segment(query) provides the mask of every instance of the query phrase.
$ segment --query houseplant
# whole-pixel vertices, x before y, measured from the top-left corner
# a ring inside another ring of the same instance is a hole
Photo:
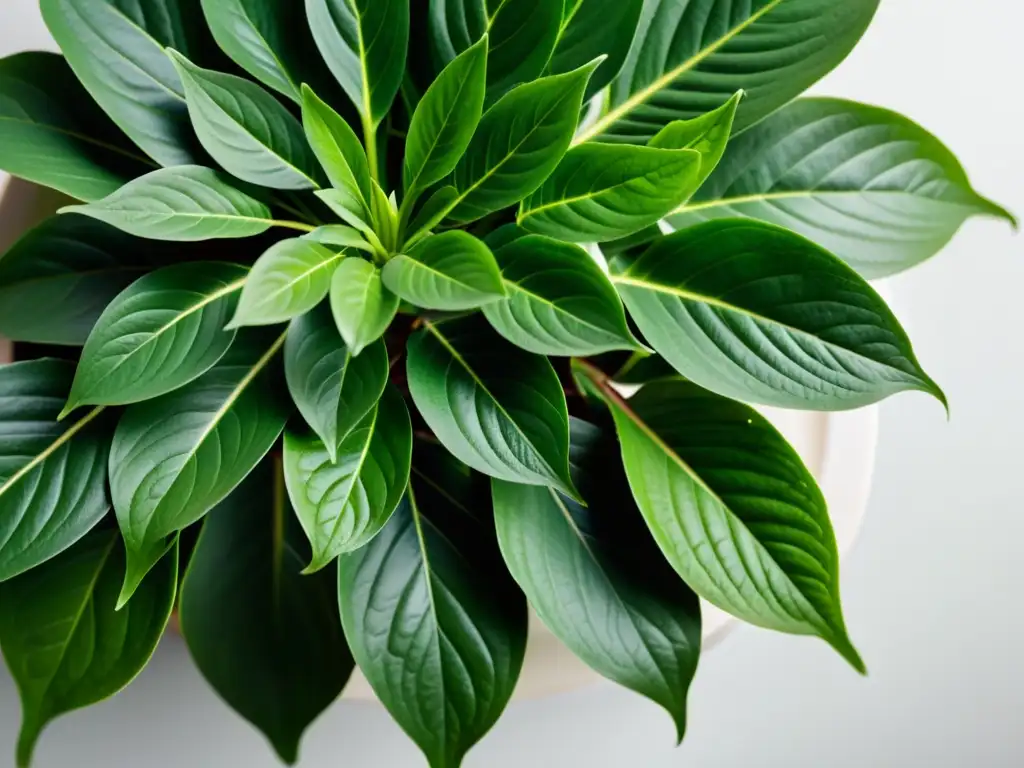
[[[865,280],[930,257],[971,213],[1006,214],[974,193],[950,153],[920,128],[891,113],[845,102],[793,99],[845,56],[868,24],[877,3],[780,0],[750,4],[545,2],[466,3],[399,4],[235,2],[130,4],[44,0],[43,13],[67,59],[27,53],[0,64],[0,167],[83,201],[29,235],[0,261],[0,333],[22,341],[71,346],[70,361],[32,360],[0,370],[3,473],[0,488],[0,645],[26,700],[22,763],[46,720],[116,691],[144,665],[171,612],[180,570],[182,627],[198,665],[220,693],[292,759],[302,730],[339,692],[355,660],[432,765],[454,765],[493,723],[512,690],[525,640],[526,597],[552,630],[595,669],[665,706],[683,731],[686,689],[700,653],[696,593],[751,623],[821,637],[861,669],[839,612],[835,549],[823,503],[804,467],[772,428],[740,401],[825,410],[856,407],[911,388],[942,395],[916,362],[904,332]],[[680,232],[665,237],[655,223],[666,217]],[[642,385],[628,400],[620,384]]]

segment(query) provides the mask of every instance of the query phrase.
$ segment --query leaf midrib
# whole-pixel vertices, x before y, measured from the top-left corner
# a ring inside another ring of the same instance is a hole
[[[669,216],[694,213],[710,209],[744,205],[752,203],[794,199],[806,199],[848,197],[880,196],[909,197],[915,200],[922,200],[954,206],[971,207],[957,201],[948,201],[903,190],[872,189],[852,190],[815,190],[760,193],[731,197],[723,197],[716,200],[684,205],[672,212]]]

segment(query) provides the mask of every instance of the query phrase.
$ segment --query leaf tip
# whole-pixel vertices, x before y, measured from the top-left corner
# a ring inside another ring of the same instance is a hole
[[[830,639],[829,643],[854,669],[859,674],[863,676],[867,676],[868,672],[867,668],[862,658],[848,637],[843,633],[834,639]]]
[[[63,422],[72,412],[78,408],[79,404],[76,400],[69,400],[58,415],[56,420],[59,422]]]

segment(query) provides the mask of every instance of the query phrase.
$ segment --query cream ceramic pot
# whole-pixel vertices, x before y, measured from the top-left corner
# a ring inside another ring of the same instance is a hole
[[[855,541],[865,512],[871,485],[878,431],[878,408],[833,414],[796,412],[765,408],[761,411],[787,436],[817,479],[827,500],[841,554],[847,552]],[[577,689],[597,682],[600,678],[571,654],[540,622],[533,617],[525,665],[516,693],[517,698],[534,698]],[[8,179],[0,175],[0,253],[31,227],[55,211],[63,197],[20,180]],[[712,649],[736,622],[710,605],[703,605],[705,649]],[[357,673],[345,691],[345,699],[373,699],[373,694],[365,680]],[[0,339],[0,362],[10,361],[10,345]]]

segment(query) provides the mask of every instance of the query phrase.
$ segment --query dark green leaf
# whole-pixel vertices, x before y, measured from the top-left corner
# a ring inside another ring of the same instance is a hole
[[[590,356],[613,350],[635,349],[638,345],[628,326],[621,300],[607,276],[588,253],[580,247],[539,235],[529,235],[513,240],[495,253],[508,293],[508,300],[484,306],[484,313],[494,328],[512,343],[535,354],[558,356]]]
[[[176,549],[162,560],[159,567],[146,579],[127,610],[114,611],[124,567],[124,555],[115,531],[105,530],[91,535],[57,558],[0,586],[0,647],[22,698],[23,718],[17,751],[17,766],[28,768],[39,734],[56,717],[110,698],[130,683],[147,664],[165,630],[173,607],[177,582],[178,554]]]
[[[493,534],[486,484],[472,483],[467,469],[439,450],[426,457],[417,444],[416,468],[410,491],[384,530],[367,547],[339,559],[339,592],[343,624],[357,663],[383,704],[423,752],[431,768],[458,768],[466,752],[491,729],[510,699],[522,666],[526,646],[528,617],[526,602],[502,565]]]
[[[408,230],[411,235],[408,239],[409,243],[416,242],[442,222],[452,208],[458,204],[459,192],[452,186],[441,186],[425,202],[419,212],[414,218]]]
[[[861,672],[865,668],[847,635],[840,608],[837,546],[823,496],[796,452],[771,425],[751,407],[720,397],[683,381],[664,381],[647,385],[627,403],[606,384],[601,384],[615,419],[627,474],[635,497],[659,546],[677,571],[701,597],[745,621],[774,630],[823,638]]]
[[[198,166],[183,166],[159,170],[128,183],[109,196],[90,205],[72,206],[62,209],[61,213],[79,213],[97,219],[136,236],[151,239],[177,241],[198,241],[220,238],[246,238],[263,233],[274,224],[270,209],[264,204],[233,186],[225,174]]]
[[[880,0],[717,0],[713,3],[681,3],[676,0],[646,0],[638,31],[624,67],[611,88],[610,108],[603,117],[576,139],[578,143],[601,136],[601,140],[645,144],[673,120],[696,118],[725,103],[738,90],[748,93],[736,117],[735,130],[742,131],[774,112],[835,68],[851,51],[873,18]]]
[[[405,492],[408,483],[412,450],[412,428],[408,411],[401,395],[394,387],[387,387],[377,406],[341,441],[336,462],[318,439],[287,431],[285,438],[285,473],[289,494],[298,517],[312,545],[313,555],[306,573],[313,573],[326,567],[340,555],[357,550],[375,537],[390,518]]]
[[[571,651],[600,674],[660,704],[673,716],[680,741],[685,731],[687,693],[697,667],[701,644],[701,621],[699,600],[667,563],[649,534],[631,493],[614,440],[589,424],[575,420],[572,425],[572,460],[574,477],[590,505],[586,508],[550,489],[493,481],[495,516],[504,559],[542,621]]]
[[[70,388],[74,370],[73,363],[53,360],[39,360],[0,367],[0,582],[40,565],[77,542],[105,516],[111,507],[106,490],[107,458],[110,444],[109,427],[98,408],[73,424],[56,421]]]
[[[837,99],[802,99],[787,107],[732,142],[718,170],[699,193],[669,221],[680,230],[716,218],[748,217],[775,223],[809,237],[842,258],[869,280],[906,270],[938,253],[967,219],[975,215],[995,216],[1015,223],[1011,214],[975,192],[957,158],[936,138],[906,118],[886,110]]]
[[[268,459],[207,518],[181,588],[181,625],[191,656],[206,679],[231,707],[265,733],[285,763],[296,763],[301,737],[310,724],[339,696],[355,666],[341,629],[333,572],[311,577],[301,576],[306,546],[303,535],[288,505],[279,463]]]
[[[167,53],[174,62],[184,87],[192,123],[203,147],[218,164],[236,178],[265,187],[288,190],[304,190],[318,187],[315,177],[317,165],[300,123],[279,101],[261,87],[242,78],[197,67],[176,51],[172,50]]]
[[[700,153],[702,159],[697,188],[703,185],[719,164],[725,152],[730,139],[737,109],[743,96],[743,92],[737,92],[725,105],[698,118],[671,122],[648,143],[651,147],[671,149],[692,149]]]
[[[752,221],[722,219],[665,237],[614,279],[631,314],[649,343],[686,378],[728,397],[787,408],[819,410],[841,410],[862,407],[903,391],[921,390],[945,401],[940,388],[922,371],[905,332],[880,296],[846,264],[817,246],[786,230]]]
[[[284,349],[286,377],[292,398],[306,422],[321,439],[332,461],[336,461],[338,445],[370,412],[380,399],[388,380],[389,372],[389,358],[384,342],[378,341],[370,345],[358,357],[354,357],[341,338],[329,307],[322,305],[292,322]]]
[[[199,0],[146,0],[145,4],[120,0],[39,0],[42,14],[47,26],[76,75],[95,100],[134,142],[163,166],[189,165],[202,159],[189,121],[183,88],[173,65],[164,52],[165,47],[172,47],[188,55],[196,54],[204,41],[197,39],[204,27],[195,23],[201,16]]]
[[[437,437],[457,459],[490,476],[523,484],[552,486],[576,497],[568,469],[569,423],[565,396],[555,371],[546,359],[520,350],[499,337],[480,318],[472,317],[440,323],[425,321],[425,328],[410,339],[408,351],[409,390],[418,410]]]
[[[365,260],[357,258],[350,258],[343,261],[335,272],[330,291],[330,305],[341,336],[353,355],[357,356],[368,346],[383,336],[397,313],[400,299],[384,286],[379,269]]]
[[[303,239],[289,239],[275,244],[257,260],[245,282],[235,315],[228,327],[235,328],[244,326],[273,325],[285,322],[314,308],[328,296],[334,271],[345,257],[345,252]]]
[[[698,187],[702,156],[692,149],[671,149],[591,143],[579,146],[569,151],[543,185],[521,203],[517,221],[524,229],[571,242],[590,243],[625,237],[657,222],[688,199]]]
[[[302,111],[304,128],[309,144],[334,187],[347,192],[360,201],[361,207],[356,212],[368,217],[373,192],[370,170],[362,144],[348,123],[333,109],[316,95],[308,86],[304,86],[302,92]]]
[[[395,256],[383,268],[382,277],[386,287],[401,298],[423,309],[451,311],[469,310],[502,300],[506,295],[499,269],[494,256],[483,242],[465,232],[456,230],[427,238],[410,250],[408,254]]]
[[[78,199],[92,201],[112,193],[131,178],[146,172],[151,167],[148,159],[138,154],[120,132],[97,108],[62,58],[52,53],[25,52],[0,60],[0,169],[11,174],[60,191]]]
[[[162,269],[143,277],[116,298],[101,316],[86,343],[65,413],[81,405],[121,405],[148,400],[183,386],[206,372],[226,353],[235,335],[222,330],[232,314],[248,271],[239,265],[209,262],[201,264],[181,264]]]

